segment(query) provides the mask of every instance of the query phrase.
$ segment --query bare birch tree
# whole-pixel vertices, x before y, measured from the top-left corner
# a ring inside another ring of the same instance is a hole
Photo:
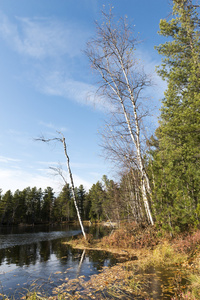
[[[77,213],[77,215],[82,232],[83,235],[86,240],[86,236],[81,217],[77,203],[76,198],[74,183],[72,174],[70,166],[70,160],[67,152],[67,148],[65,139],[64,135],[60,132],[57,133],[61,136],[59,137],[54,138],[50,139],[47,139],[43,137],[35,140],[37,140],[42,141],[48,143],[52,141],[57,141],[62,143],[63,144],[64,152],[67,162],[68,171],[70,178],[72,190],[72,194],[75,208]],[[56,170],[57,169],[53,168],[52,169],[57,171],[58,173],[62,178],[67,185],[67,182],[60,168]]]
[[[96,23],[97,30],[95,38],[91,39],[87,44],[86,54],[89,59],[92,68],[96,71],[99,76],[99,87],[98,92],[103,98],[110,102],[112,108],[113,116],[117,121],[118,130],[124,133],[122,137],[128,139],[131,143],[131,151],[134,150],[134,163],[137,167],[139,171],[141,180],[141,192],[146,215],[149,223],[153,225],[154,223],[151,212],[149,202],[149,198],[151,201],[151,190],[148,176],[145,169],[142,151],[141,140],[141,128],[142,120],[145,115],[141,107],[142,101],[141,94],[146,87],[151,85],[151,80],[140,67],[138,61],[135,57],[135,48],[137,41],[134,37],[131,27],[127,23],[127,19],[121,19],[117,22],[114,21],[114,16],[111,8],[109,13],[102,12],[104,22],[100,25]]]

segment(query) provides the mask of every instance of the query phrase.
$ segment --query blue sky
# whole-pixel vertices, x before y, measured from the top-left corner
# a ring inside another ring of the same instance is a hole
[[[153,73],[156,65],[160,63],[161,59],[153,48],[165,40],[157,34],[160,19],[168,17],[171,10],[168,0],[117,0],[110,2],[98,0],[0,0],[0,102],[1,106],[0,127],[0,187],[5,193],[9,188],[13,191],[30,186],[44,188],[51,185],[57,193],[62,187],[63,182],[49,170],[50,166],[56,167],[59,162],[65,169],[65,159],[62,146],[54,144],[50,146],[33,140],[42,134],[49,138],[56,136],[56,130],[60,130],[65,135],[76,187],[82,183],[87,190],[105,174],[110,178],[114,176],[113,168],[101,157],[100,138],[97,131],[104,123],[106,107],[101,103],[95,103],[92,93],[96,90],[96,83],[88,62],[82,50],[86,48],[86,43],[95,33],[94,21],[100,19],[100,12],[104,4],[111,3],[114,7],[113,13],[120,17],[127,15],[129,20],[135,25],[135,32],[140,34],[140,38],[143,42],[138,49],[138,55],[142,60],[147,71]],[[155,87],[151,90],[152,104],[155,108],[155,117],[151,118],[151,127],[154,131],[157,120],[159,101],[163,96],[165,85],[158,76],[154,74]]]

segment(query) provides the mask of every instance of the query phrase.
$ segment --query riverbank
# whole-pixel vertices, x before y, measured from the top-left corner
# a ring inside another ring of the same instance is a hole
[[[93,256],[88,253],[93,253],[93,250],[99,251],[99,258],[103,251],[112,253],[117,259],[118,263],[111,267],[105,267],[97,274],[91,275],[89,280],[76,270],[77,275],[75,279],[70,279],[69,273],[65,272],[62,283],[57,285],[52,292],[49,289],[49,293],[54,295],[47,298],[36,292],[29,295],[22,296],[21,299],[38,300],[47,299],[51,300],[74,299],[123,299],[146,300],[156,299],[177,300],[193,300],[200,299],[200,231],[193,231],[172,237],[151,227],[141,229],[133,224],[125,224],[119,229],[114,230],[111,234],[100,239],[95,239],[91,234],[87,236],[87,241],[81,236],[72,237],[67,243],[74,248],[83,250],[78,252],[77,267],[80,271],[82,266],[88,263]]]
[[[100,274],[92,276],[90,280],[85,283],[84,278],[61,285],[56,292],[60,292],[60,294],[65,294],[66,299],[72,299],[69,294],[73,291],[77,298],[73,299],[108,299],[138,299],[174,299],[172,300],[184,299],[193,300],[200,299],[200,230],[188,233],[180,234],[172,238],[170,235],[162,234],[153,228],[147,228],[143,230],[136,228],[127,226],[123,228],[115,231],[111,235],[98,240],[93,240],[90,235],[87,242],[82,237],[74,238],[68,242],[72,247],[88,251],[92,250],[107,251],[117,254],[120,260],[124,261],[110,268],[104,268]],[[70,293],[70,286],[73,287]]]

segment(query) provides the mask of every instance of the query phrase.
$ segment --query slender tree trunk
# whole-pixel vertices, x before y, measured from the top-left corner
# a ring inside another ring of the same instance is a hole
[[[62,143],[64,148],[64,152],[67,159],[67,165],[70,178],[72,189],[72,193],[74,205],[76,210],[79,222],[83,235],[86,241],[86,236],[85,232],[81,218],[77,204],[76,200],[75,191],[74,185],[73,178],[70,166],[70,162],[69,157],[67,153],[67,149],[64,135],[60,132],[57,131],[57,133],[61,135],[62,138],[58,137],[50,139],[46,139],[42,137],[43,138],[35,139],[37,140],[45,142],[58,141]],[[55,169],[58,173],[63,179],[66,184],[67,184],[66,180],[61,171],[58,167],[58,169],[54,168],[50,168],[53,169],[55,172]],[[68,220],[69,218],[69,209],[68,210]],[[69,208],[69,206],[67,207]]]
[[[71,182],[72,190],[73,199],[77,214],[80,225],[84,238],[86,239],[86,235],[84,229],[81,218],[77,204],[76,200],[75,191],[74,185],[73,178],[71,170],[70,165],[69,157],[67,153],[67,149],[65,139],[65,138],[62,134],[62,141],[64,149],[64,152],[67,159],[67,164],[68,170],[70,177]]]
[[[114,24],[114,16],[112,13],[112,9],[110,9],[109,13],[103,12],[103,22],[101,25],[97,24],[97,37],[91,40],[87,45],[86,55],[87,55],[93,68],[98,71],[101,78],[99,91],[101,91],[103,96],[110,100],[112,105],[116,105],[116,110],[113,111],[113,116],[119,116],[119,122],[117,119],[116,124],[123,133],[125,129],[125,135],[129,136],[133,144],[133,148],[135,153],[134,158],[136,166],[137,165],[141,180],[140,184],[140,188],[146,214],[148,222],[152,225],[154,224],[150,208],[149,201],[152,197],[149,179],[145,169],[144,162],[142,155],[141,143],[140,122],[143,117],[143,112],[139,109],[138,100],[142,104],[140,99],[142,90],[146,87],[150,85],[151,81],[149,77],[142,71],[138,70],[138,62],[135,58],[134,50],[136,42],[131,29],[127,23],[126,18]],[[122,114],[125,122],[120,123]],[[126,128],[123,126],[126,122]]]
[[[136,138],[135,136],[132,129],[130,120],[126,111],[123,101],[121,101],[122,106],[124,114],[128,127],[129,132],[133,142],[136,148],[137,154],[137,159],[141,176],[141,186],[142,196],[146,213],[148,221],[149,221],[151,225],[154,225],[154,223],[150,209],[148,200],[147,195],[147,191],[150,196],[151,196],[151,191],[149,181],[149,179],[146,173],[142,159],[141,151],[140,138],[140,131],[138,123],[138,118],[134,102],[132,99],[132,103],[134,110],[135,121],[136,131]]]
[[[80,261],[78,267],[77,272],[77,276],[76,276],[78,279],[80,272],[81,268],[84,258],[86,250],[84,249],[82,253]]]

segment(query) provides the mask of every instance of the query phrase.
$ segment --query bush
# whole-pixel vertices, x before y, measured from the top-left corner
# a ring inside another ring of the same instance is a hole
[[[176,251],[192,255],[194,255],[198,249],[198,248],[200,245],[200,230],[199,230],[192,234],[185,234],[180,236],[176,239],[174,240],[173,245],[173,246]]]
[[[108,246],[124,248],[132,248],[136,249],[147,248],[153,248],[158,244],[160,239],[158,237],[157,231],[155,227],[149,226],[145,228],[137,225],[134,223],[129,224],[129,223],[119,229],[115,230],[110,236],[107,236],[102,239],[102,244]]]

